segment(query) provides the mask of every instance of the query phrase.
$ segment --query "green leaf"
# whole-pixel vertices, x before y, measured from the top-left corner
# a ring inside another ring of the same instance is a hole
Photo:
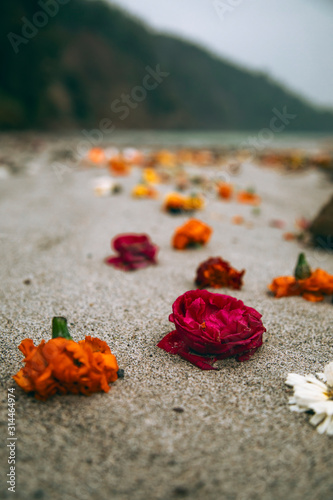
[[[63,317],[53,317],[52,322],[52,338],[55,338],[62,337],[68,340],[73,340],[71,336],[70,335],[67,325],[67,319]]]

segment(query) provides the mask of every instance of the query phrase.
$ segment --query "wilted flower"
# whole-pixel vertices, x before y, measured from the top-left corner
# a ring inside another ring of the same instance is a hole
[[[197,274],[195,282],[200,288],[205,288],[210,287],[215,288],[228,287],[234,289],[241,289],[242,285],[242,280],[245,270],[240,271],[240,272],[230,266],[228,262],[219,257],[211,258],[201,263],[197,270]]]
[[[160,176],[158,174],[155,169],[151,168],[145,168],[142,175],[144,182],[148,183],[149,184],[157,184],[161,182]]]
[[[157,190],[153,187],[146,184],[137,184],[132,190],[132,196],[135,198],[148,198],[155,199],[157,198],[159,194]]]
[[[269,223],[270,227],[279,229],[283,229],[285,226],[285,222],[283,220],[277,219],[273,219],[269,221]]]
[[[298,236],[294,233],[290,232],[287,232],[283,233],[283,239],[286,241],[291,241],[296,239],[297,237]]]
[[[177,158],[176,154],[170,151],[166,150],[161,150],[156,152],[154,156],[154,160],[156,163],[166,167],[175,167],[177,164]]]
[[[128,147],[123,149],[122,155],[124,159],[128,164],[133,165],[142,165],[144,161],[144,153],[136,148],[130,147]]]
[[[157,346],[172,354],[177,354],[202,369],[207,370],[216,369],[211,365],[215,360],[235,356],[239,362],[249,359],[262,344],[262,335],[266,330],[261,321],[261,315],[255,309],[245,306],[243,302],[232,297],[203,290],[192,290],[178,297],[173,306],[173,312],[168,319],[175,324],[176,329],[168,334],[159,342]]]
[[[242,225],[244,222],[244,217],[240,215],[234,215],[231,220],[231,223],[235,225]]]
[[[223,199],[228,200],[232,197],[234,189],[232,184],[224,182],[222,182],[217,185],[218,193],[219,197],[220,197]]]
[[[89,150],[88,157],[91,162],[97,164],[102,164],[106,162],[106,157],[105,153],[103,149],[98,147],[96,147]]]
[[[326,433],[330,436],[333,436],[333,361],[325,366],[324,373],[317,373],[317,378],[312,375],[303,376],[293,373],[289,373],[285,383],[294,388],[294,396],[289,400],[290,410],[298,412],[315,412],[309,422],[315,427],[320,434]]]
[[[164,205],[163,206],[164,210],[172,214],[178,214],[183,212],[184,210],[184,196],[178,193],[174,192],[172,192],[167,195],[164,201]]]
[[[152,264],[156,264],[157,262],[156,258],[158,250],[158,247],[152,243],[147,235],[143,234],[130,234],[118,235],[112,242],[112,248],[120,255],[112,257],[109,257],[104,261],[108,264],[120,269],[127,271],[134,270],[146,267]]]
[[[311,224],[311,221],[310,221],[304,217],[300,217],[295,220],[295,225],[299,230],[304,231],[308,230]]]
[[[188,212],[194,211],[196,210],[200,210],[204,208],[205,202],[204,198],[201,195],[193,193],[188,196],[185,197],[184,204],[184,210]]]
[[[105,177],[107,176],[103,177],[100,177],[96,179],[94,179],[93,183],[93,187],[95,195],[99,197],[103,197],[108,196],[113,193],[117,193],[121,191],[122,187],[114,181],[111,177]]]
[[[74,342],[71,338],[67,329],[67,322],[65,318],[53,318],[53,338],[45,343],[45,339],[36,347],[31,339],[24,339],[18,347],[25,356],[24,362],[25,366],[13,377],[17,384],[25,391],[34,394],[37,399],[44,400],[57,393],[62,394],[68,393],[89,395],[95,392],[101,391],[108,392],[110,388],[108,384],[115,381],[118,377],[118,366],[117,361],[106,342],[86,335],[85,340]]]
[[[321,269],[318,269],[312,272],[306,261],[304,254],[299,254],[298,263],[295,270],[295,276],[284,276],[275,278],[269,286],[268,288],[273,292],[276,298],[287,296],[300,296],[309,301],[315,302],[322,301],[325,295],[333,295],[333,276]]]
[[[259,205],[261,203],[261,199],[253,190],[249,189],[250,190],[243,191],[239,191],[237,195],[237,201],[240,203],[255,205]]]
[[[193,247],[203,245],[207,243],[211,237],[212,231],[211,227],[197,219],[190,219],[182,226],[176,229],[172,242],[172,246],[176,249],[181,250],[189,247]]]
[[[109,159],[109,169],[112,174],[121,176],[128,175],[130,171],[130,166],[129,162],[119,155],[120,156],[115,156]]]
[[[176,192],[172,192],[167,195],[164,202],[164,210],[172,214],[179,214],[185,212],[191,212],[202,209],[204,206],[205,202],[203,197],[197,194],[193,194],[188,196],[183,195]]]

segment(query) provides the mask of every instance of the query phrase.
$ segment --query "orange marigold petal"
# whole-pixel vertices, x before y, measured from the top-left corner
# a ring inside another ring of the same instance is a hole
[[[323,300],[324,298],[325,297],[321,294],[315,293],[307,292],[302,294],[302,297],[307,300],[313,302],[318,302]]]
[[[190,219],[182,226],[177,229],[173,238],[173,247],[177,249],[183,249],[190,246],[195,245],[202,245],[206,244],[209,240],[211,236],[212,232],[212,228],[199,220],[195,219]]]
[[[117,380],[118,365],[116,358],[112,353],[108,345],[100,339],[87,336],[85,340],[78,343],[60,337],[49,340],[46,344],[44,340],[36,348],[30,339],[23,341],[22,353],[28,354],[24,360],[25,366],[12,378],[27,392],[34,392],[37,399],[44,400],[56,393],[64,394],[68,393],[88,395],[97,391],[109,391],[108,383]]]

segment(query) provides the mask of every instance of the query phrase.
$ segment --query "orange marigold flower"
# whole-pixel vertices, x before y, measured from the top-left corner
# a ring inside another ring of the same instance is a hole
[[[261,198],[256,194],[250,190],[246,190],[248,191],[239,191],[237,195],[237,201],[240,203],[255,205],[259,205],[261,202]]]
[[[287,232],[283,233],[283,239],[287,241],[291,241],[295,239],[296,237],[296,235],[294,233],[290,232]]]
[[[128,175],[130,171],[130,166],[127,160],[126,160],[121,156],[114,156],[116,157],[112,157],[109,161],[109,168],[110,172],[116,175]]]
[[[232,224],[236,225],[240,225],[244,223],[244,217],[239,215],[234,215],[236,216],[233,216],[231,220]]]
[[[176,249],[181,250],[190,247],[206,244],[209,240],[211,236],[212,232],[212,228],[199,220],[195,219],[190,219],[182,226],[176,229],[172,242],[172,246]]]
[[[228,262],[219,257],[211,258],[201,263],[197,270],[197,274],[195,282],[200,288],[210,287],[215,288],[228,287],[234,289],[241,289],[242,285],[242,280],[245,270],[240,271],[240,272],[230,266]]]
[[[105,153],[103,149],[98,147],[96,147],[89,150],[88,156],[89,160],[93,163],[100,164],[104,163],[106,160],[106,158]]]
[[[226,183],[227,182],[222,182],[217,185],[218,191],[219,196],[223,199],[228,200],[232,197],[234,189],[232,184]]]
[[[281,276],[283,277],[278,277],[274,279],[268,288],[273,292],[276,298],[300,295],[301,291],[296,279],[292,276]]]
[[[302,290],[302,296],[307,300],[316,302],[324,299],[324,295],[333,295],[333,276],[319,268],[311,273],[310,277],[303,280],[298,280]]]
[[[164,202],[164,210],[172,214],[178,214],[184,212],[191,212],[197,210],[203,209],[205,203],[204,199],[201,195],[194,194],[187,196],[185,196],[175,192],[172,192],[167,195]]]
[[[315,302],[322,301],[325,295],[333,295],[333,276],[321,269],[311,271],[304,255],[300,253],[295,271],[295,276],[276,277],[268,287],[274,294],[278,298],[286,296],[295,296],[299,295],[309,301]]]
[[[184,196],[178,193],[174,192],[172,192],[167,195],[165,199],[163,208],[166,211],[173,214],[181,213],[184,209]]]
[[[95,392],[101,391],[108,392],[110,388],[108,384],[115,381],[118,377],[117,373],[119,369],[116,358],[106,343],[100,339],[87,336],[84,341],[76,342],[61,337],[53,338],[47,342],[43,341],[36,347],[31,339],[24,339],[18,347],[25,356],[24,360],[25,366],[13,377],[16,382],[23,390],[34,394],[37,399],[44,400],[57,393],[62,394],[72,393],[89,395]]]

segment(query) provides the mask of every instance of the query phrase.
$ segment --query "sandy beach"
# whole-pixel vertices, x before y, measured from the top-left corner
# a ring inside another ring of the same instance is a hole
[[[161,210],[162,200],[134,200],[129,193],[141,175],[137,168],[128,178],[118,178],[124,192],[105,198],[94,197],[92,180],[106,172],[71,166],[60,179],[50,167],[49,150],[56,142],[49,139],[49,146],[32,155],[28,167],[2,176],[0,187],[1,240],[1,362],[3,443],[7,432],[7,389],[15,386],[17,435],[17,480],[15,497],[20,500],[42,499],[47,500],[169,500],[185,498],[193,500],[328,500],[332,493],[332,438],[319,434],[309,423],[309,415],[292,413],[287,405],[291,391],[284,383],[289,372],[304,374],[321,372],[325,364],[333,360],[332,325],[333,314],[331,301],[311,303],[299,297],[275,299],[268,293],[267,286],[275,276],[292,274],[298,254],[305,249],[310,265],[333,273],[333,255],[282,238],[283,231],[293,231],[296,217],[313,218],[332,192],[332,184],[323,172],[311,169],[301,173],[283,173],[249,163],[231,181],[240,188],[255,187],[262,200],[260,214],[254,214],[251,207],[210,197],[204,210],[195,215],[214,228],[213,237],[207,246],[197,250],[174,251],[169,244],[174,230],[186,220],[186,216],[170,216]],[[217,362],[218,371],[202,371],[177,356],[171,356],[155,346],[174,327],[168,320],[174,299],[193,287],[196,268],[206,258],[220,255],[238,269],[245,269],[244,286],[240,291],[222,290],[261,312],[266,330],[263,347],[247,362],[239,363],[232,359]],[[36,344],[51,336],[51,320],[54,315],[67,317],[74,341],[92,335],[107,341],[126,377],[113,383],[110,392],[89,396],[56,396],[42,403],[23,392],[10,377],[22,367],[22,355],[17,347],[24,338],[32,338]],[[105,265],[103,259],[111,254],[110,241],[115,235],[127,232],[147,233],[159,247],[158,265],[134,272],[126,273]],[[1,447],[0,497],[12,498],[6,482],[8,449]],[[244,225],[233,225],[230,218],[241,214],[245,221]],[[270,226],[271,219],[285,221],[284,230]],[[161,194],[171,191],[169,186],[162,186]]]

